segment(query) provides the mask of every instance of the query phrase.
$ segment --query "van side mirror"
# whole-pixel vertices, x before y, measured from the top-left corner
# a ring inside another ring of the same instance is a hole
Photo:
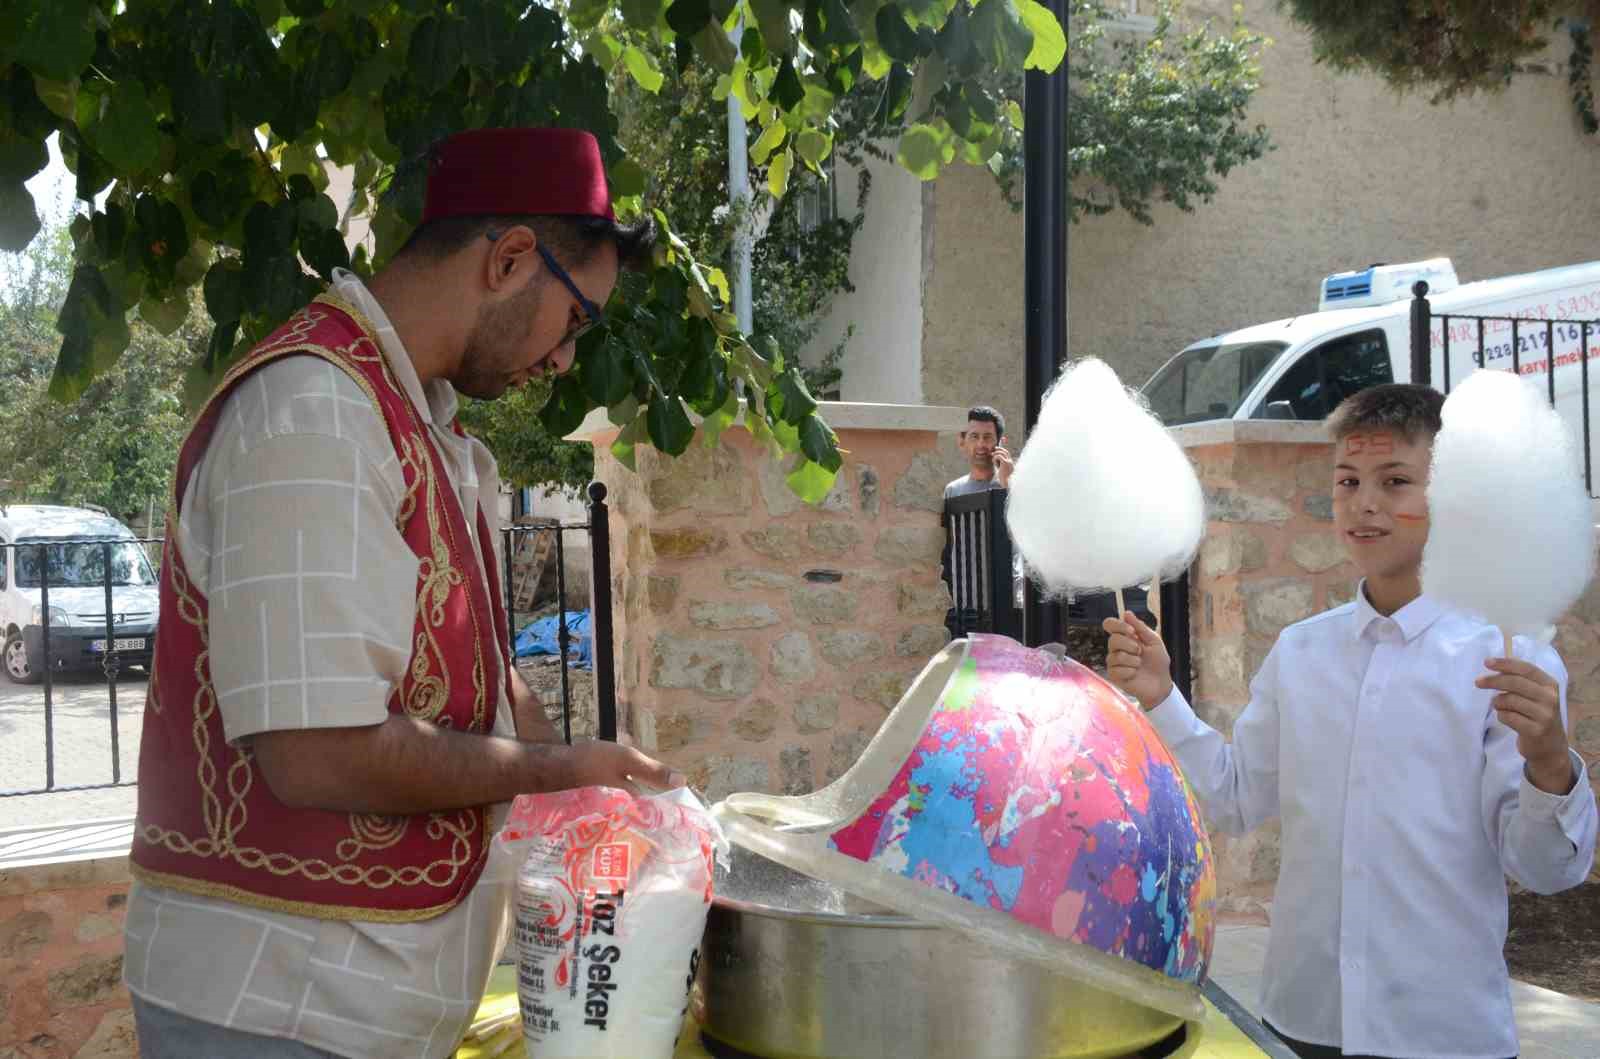
[[[1291,401],[1269,401],[1265,408],[1263,418],[1270,420],[1293,421],[1297,419]]]

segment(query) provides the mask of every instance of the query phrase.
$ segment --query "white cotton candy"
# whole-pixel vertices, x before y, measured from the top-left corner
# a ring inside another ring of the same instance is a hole
[[[1072,590],[1117,589],[1147,581],[1153,576],[1176,577],[1190,564],[1204,531],[1204,500],[1190,460],[1163,426],[1102,360],[1087,359],[1070,363],[1044,397],[1039,423],[1028,437],[1010,481],[1007,520],[1012,539],[1032,574],[1053,594]]]
[[[1596,542],[1590,505],[1568,427],[1548,404],[1543,388],[1505,371],[1476,370],[1448,396],[1442,408],[1443,428],[1435,440],[1427,494],[1430,522],[1422,569],[1423,591],[1437,600],[1483,618],[1511,635],[1538,636],[1577,600],[1594,574]]]

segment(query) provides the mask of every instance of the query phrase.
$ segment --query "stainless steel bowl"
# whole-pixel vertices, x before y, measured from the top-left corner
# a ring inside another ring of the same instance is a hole
[[[718,874],[718,893],[709,914],[698,977],[692,998],[693,1014],[706,1035],[743,1052],[772,1059],[879,1059],[902,1056],[935,1059],[1095,1059],[1129,1055],[1178,1031],[1182,1020],[982,948],[960,934],[869,906],[831,887],[735,846],[730,871]]]

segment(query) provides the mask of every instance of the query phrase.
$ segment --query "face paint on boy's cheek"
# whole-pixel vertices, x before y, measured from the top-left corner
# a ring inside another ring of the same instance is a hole
[[[1394,454],[1394,437],[1385,431],[1375,433],[1361,433],[1353,434],[1346,438],[1344,452],[1345,456],[1353,456],[1365,453],[1386,456]]]
[[[1402,513],[1398,513],[1393,516],[1398,521],[1417,523],[1427,523],[1429,519],[1427,515],[1417,515]]]

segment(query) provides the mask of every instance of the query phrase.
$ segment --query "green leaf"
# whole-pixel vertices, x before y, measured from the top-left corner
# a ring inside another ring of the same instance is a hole
[[[78,95],[80,83],[76,77],[61,81],[35,75],[34,84],[38,98],[51,112],[68,121],[75,121]]]
[[[786,476],[786,483],[792,492],[806,503],[814,505],[821,503],[832,490],[836,477],[836,471],[828,470],[809,460],[801,463],[796,469]]]
[[[899,163],[923,181],[931,181],[937,177],[944,162],[945,139],[935,127],[925,124],[917,124],[908,129],[900,139],[897,155]]]
[[[776,378],[776,390],[774,410],[785,423],[798,426],[818,408],[816,402],[807,389],[804,381],[797,370],[790,368]]]
[[[711,19],[711,10],[709,0],[673,0],[665,15],[667,23],[674,33],[683,38],[692,38],[708,25]]]
[[[95,47],[95,37],[89,0],[44,0],[33,5],[33,16],[16,45],[16,58],[34,72],[59,81],[68,81],[76,77],[92,59]]]
[[[800,448],[809,460],[818,464],[831,473],[837,471],[843,462],[838,449],[836,436],[830,427],[818,416],[813,414],[800,423]]]
[[[805,98],[805,88],[795,70],[793,60],[786,57],[781,66],[768,98],[785,111],[798,107]]]
[[[906,22],[902,11],[896,3],[890,3],[879,9],[874,22],[878,44],[889,57],[896,61],[909,64],[915,62],[930,49],[930,43],[920,37]]]
[[[775,150],[782,145],[788,134],[787,128],[780,122],[774,122],[766,127],[749,149],[750,159],[757,166],[765,164]]]
[[[296,216],[296,226],[298,238],[302,244],[313,238],[320,232],[336,228],[339,220],[338,210],[331,198],[325,194],[314,193],[309,197],[303,198],[294,203]]]
[[[648,177],[644,169],[636,162],[630,158],[622,158],[610,167],[609,175],[613,193],[619,197],[630,197],[643,194],[648,187]]]
[[[102,263],[122,260],[129,228],[127,211],[118,203],[108,202],[104,211],[97,211],[90,220],[95,255]]]
[[[629,72],[637,83],[648,92],[657,93],[664,82],[664,76],[657,66],[653,57],[636,46],[630,45],[623,51],[623,60]]]
[[[342,235],[336,228],[331,227],[308,235],[302,234],[300,241],[302,255],[310,266],[327,282],[332,283],[334,269],[348,269],[351,263],[348,248]]]
[[[630,394],[634,384],[631,353],[613,334],[607,336],[579,354],[585,388],[590,401],[596,406],[607,407],[620,402]]]
[[[43,141],[19,138],[0,139],[0,183],[21,183],[34,176],[48,164],[49,154]]]
[[[793,35],[790,20],[791,0],[749,0],[749,5],[755,14],[763,40],[768,51],[778,54],[789,55],[793,46]]]
[[[623,400],[607,407],[608,420],[615,426],[624,426],[633,421],[638,415],[641,406],[638,398],[629,393]]]
[[[1032,45],[1025,61],[1025,68],[1053,72],[1065,57],[1067,42],[1063,28],[1052,12],[1035,0],[1011,0],[1022,23],[1032,35]],[[992,4],[1003,0],[987,0]],[[1021,129],[1021,123],[1017,121],[1017,127]]]
[[[643,32],[647,32],[656,26],[665,8],[664,0],[621,0],[620,9],[624,21],[630,28]]]
[[[575,431],[583,421],[590,407],[580,383],[571,374],[558,377],[552,386],[550,394],[539,413],[539,418],[548,433],[556,438],[563,438]]]
[[[1020,104],[1014,100],[1008,100],[1006,104],[1006,114],[1012,126],[1019,132],[1024,131],[1025,125],[1025,119],[1023,110]]]
[[[40,229],[42,224],[31,195],[21,181],[0,181],[0,250],[14,252],[24,251]]]
[[[139,316],[163,335],[173,335],[183,324],[189,315],[190,303],[187,291],[179,291],[164,301],[147,296],[139,303]]]
[[[795,147],[801,158],[815,170],[830,152],[832,144],[831,137],[815,130],[807,130],[796,136]]]
[[[694,35],[693,40],[696,52],[713,68],[724,74],[731,72],[738,57],[734,43],[718,23],[713,22],[707,24],[700,32]]]
[[[657,393],[652,395],[647,411],[648,429],[651,440],[657,449],[669,455],[678,456],[685,451],[694,434],[694,427],[678,396],[664,396]]]
[[[707,448],[717,447],[721,434],[734,423],[739,411],[740,403],[736,394],[730,389],[722,405],[714,411],[704,416],[700,428]]]
[[[781,199],[787,191],[792,168],[794,155],[792,150],[785,150],[782,154],[774,157],[770,166],[768,176],[768,188],[771,195],[776,199]]]
[[[464,51],[459,22],[449,16],[430,16],[419,22],[411,37],[408,55],[408,65],[412,76],[424,92],[431,93],[444,88],[455,76],[463,61]]]
[[[159,157],[160,147],[156,113],[140,83],[135,80],[119,86],[113,94],[101,119],[89,135],[94,149],[121,173],[140,172],[155,165]]]
[[[636,445],[647,438],[648,430],[645,413],[638,411],[635,401],[635,414],[627,423],[612,444],[611,451],[614,457],[631,471],[636,471]]]
[[[126,348],[131,337],[123,306],[118,303],[102,272],[93,266],[81,265],[76,268],[57,322],[57,328],[64,338],[49,391],[52,397],[64,403],[74,400],[85,390],[95,374],[112,366]]]
[[[289,251],[293,246],[298,224],[298,209],[294,203],[284,200],[272,205],[259,201],[251,206],[244,220],[245,254],[266,257],[281,255]]]
[[[237,259],[228,258],[216,261],[206,274],[203,284],[204,298],[208,314],[218,324],[237,322],[243,314],[244,306],[243,271]]]
[[[858,42],[861,38],[853,19],[843,0],[820,0],[821,32],[811,38],[814,43],[844,47]],[[807,4],[808,14],[813,9]]]

